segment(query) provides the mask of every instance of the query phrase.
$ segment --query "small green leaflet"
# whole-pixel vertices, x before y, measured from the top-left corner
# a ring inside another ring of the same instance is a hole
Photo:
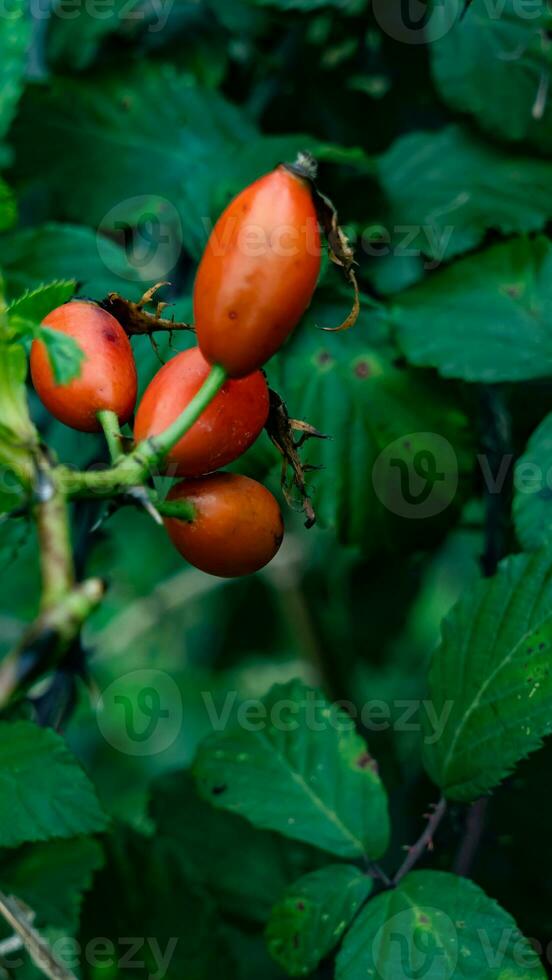
[[[329,704],[320,692],[294,681],[286,685],[275,685],[263,700],[262,720],[257,719],[251,726],[230,729],[208,737],[200,747],[193,771],[201,795],[215,806],[245,816],[254,826],[274,830],[291,838],[303,841],[337,856],[347,858],[363,857],[377,858],[386,851],[389,835],[389,822],[386,794],[365,743],[355,732],[353,722],[342,710]]]
[[[436,712],[447,721],[438,741],[427,728],[424,737],[424,761],[429,774],[448,798],[468,802],[491,790],[527,755],[540,747],[543,737],[552,731],[551,699],[552,695],[551,657],[552,645],[552,550],[543,550],[532,554],[510,557],[501,564],[495,577],[480,581],[467,591],[443,623],[441,643],[434,655],[430,672],[430,695]]]
[[[75,293],[76,285],[75,279],[64,281],[55,281],[51,283],[42,284],[26,292],[11,302],[8,307],[8,313],[10,320],[10,326],[15,327],[21,323],[33,328],[40,326],[44,318],[55,308],[69,301]],[[23,333],[25,328],[21,329],[17,332]]]
[[[309,975],[338,943],[360,907],[370,895],[372,888],[372,879],[351,865],[332,865],[303,877],[287,890],[283,898],[273,909],[266,930],[266,938],[269,951],[274,960],[280,964],[290,976],[297,977]]]
[[[471,881],[448,873],[421,871],[409,874],[397,888],[386,891],[372,899],[361,912],[346,936],[336,961],[336,980],[366,980],[370,977],[386,980],[420,977],[424,980],[450,980],[457,978],[484,980],[545,980],[546,974],[531,944],[521,934],[511,916]]]
[[[552,543],[552,412],[543,421],[533,434],[523,455],[516,464],[515,477],[515,491],[513,503],[514,520],[518,539],[524,550],[531,551]]]
[[[545,237],[533,239],[519,238],[490,248],[476,255],[467,257],[440,271],[398,297],[391,315],[399,343],[409,360],[415,365],[436,368],[443,376],[484,383],[528,380],[549,375],[552,361],[552,245]]]
[[[515,0],[504,0],[498,5],[481,2],[475,3],[463,21],[458,22],[459,0],[434,0],[430,23],[431,42],[428,46],[435,82],[440,93],[447,103],[455,109],[472,114],[483,129],[494,135],[516,141],[524,140],[547,152],[552,148],[552,105],[549,95],[552,64],[547,34],[552,26],[552,15],[546,2],[533,5],[529,10]]]
[[[53,838],[67,838],[82,834],[94,833],[105,829],[106,821],[92,785],[74,757],[70,753],[61,737],[49,729],[41,728],[29,722],[0,722],[0,771],[1,775],[0,814],[0,847],[15,847],[26,842],[47,840]]]
[[[378,161],[379,179],[389,202],[388,227],[403,227],[403,244],[406,249],[406,233],[410,227],[419,229],[415,239],[409,238],[408,249],[429,257],[424,264],[429,269],[480,244],[489,229],[498,230],[504,235],[541,230],[552,215],[552,165],[550,161],[509,154],[460,125],[452,124],[436,132],[413,132],[399,138]]]
[[[56,384],[66,384],[79,375],[84,354],[75,340],[69,336],[42,324],[44,319],[52,310],[69,301],[74,294],[76,287],[74,279],[42,285],[25,293],[10,304],[7,312],[10,329],[17,335],[23,337],[30,335],[35,338],[40,337],[44,342],[47,348]]]

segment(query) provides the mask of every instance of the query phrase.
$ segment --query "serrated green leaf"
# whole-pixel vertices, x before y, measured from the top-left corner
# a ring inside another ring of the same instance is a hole
[[[330,438],[324,441],[310,440],[302,450],[303,460],[322,469],[307,476],[319,525],[335,529],[342,542],[360,546],[365,553],[427,546],[449,526],[463,500],[471,479],[473,436],[454,392],[419,373],[398,367],[396,352],[389,342],[381,317],[364,309],[355,328],[340,334],[322,333],[319,326],[335,326],[342,319],[346,301],[325,303],[321,299],[309,314],[284,352],[268,369],[271,385],[283,395],[291,417],[304,419]]]
[[[545,550],[533,554],[510,557],[501,564],[495,577],[477,582],[462,598],[443,622],[441,643],[433,657],[430,673],[430,696],[437,716],[447,720],[437,741],[427,729],[424,738],[425,765],[431,777],[450,799],[469,801],[492,789],[527,755],[540,747],[543,737],[552,730],[550,703],[552,688],[550,661],[552,645],[552,551]]]
[[[28,6],[25,0],[14,0],[3,12],[0,22],[0,139],[4,137],[10,126],[23,86],[23,81],[26,65],[26,52],[30,40],[31,20],[28,14]]]
[[[368,976],[376,976],[382,980],[397,980],[404,977],[423,977],[427,980],[448,980],[452,977],[483,980],[544,980],[546,974],[532,945],[520,933],[512,917],[474,883],[464,878],[441,872],[420,871],[408,875],[397,888],[385,891],[367,904],[346,936],[336,961],[336,980],[364,980]]]
[[[42,844],[25,845],[13,851],[0,852],[0,888],[5,892],[13,895],[27,904],[36,915],[36,925],[40,928],[44,926],[55,927],[73,932],[77,926],[83,894],[91,886],[93,874],[103,863],[102,849],[97,841],[86,837],[79,837],[64,841],[52,841]]]
[[[533,434],[524,453],[517,462],[514,480],[516,488],[513,503],[513,512],[517,536],[524,550],[532,551],[552,543],[552,412],[543,421]]]
[[[15,847],[25,842],[72,837],[79,834],[93,833],[105,829],[106,822],[91,783],[67,748],[62,738],[51,730],[38,727],[30,722],[0,722],[0,768],[2,788],[0,799],[0,847]]]
[[[99,238],[95,230],[83,226],[51,222],[32,228],[21,228],[0,237],[0,266],[4,272],[8,297],[13,299],[21,293],[57,279],[68,280],[77,280],[79,292],[89,298],[100,299],[112,291],[119,291],[129,298],[137,298],[142,291],[141,287],[135,285],[136,270],[130,263],[124,249],[108,238]]]
[[[543,236],[533,240],[522,238],[492,247],[481,253],[458,261],[398,297],[392,316],[400,345],[411,362],[416,365],[437,368],[442,375],[474,382],[522,381],[549,375],[552,361],[552,245]]]
[[[329,853],[346,858],[365,856],[378,857],[387,849],[389,826],[386,794],[364,742],[354,731],[350,718],[334,706],[330,706],[321,694],[295,680],[287,685],[275,685],[263,700],[265,719],[257,731],[239,728],[212,735],[201,744],[193,770],[201,795],[215,806],[242,815],[256,827],[274,830],[293,839],[305,841]]]
[[[389,223],[404,230],[402,240],[404,245],[408,231],[408,248],[429,257],[428,268],[478,246],[488,230],[496,230],[505,235],[541,230],[552,215],[552,162],[509,153],[476,136],[465,127],[454,124],[436,132],[416,132],[400,137],[379,160],[379,177],[390,204]]]
[[[511,140],[525,140],[546,151],[552,147],[552,105],[549,96],[552,62],[548,33],[552,25],[552,15],[546,3],[531,7],[530,15],[514,0],[504,0],[499,11],[491,4],[474,4],[467,17],[460,23],[458,19],[461,7],[457,0],[434,0],[431,22],[432,41],[429,45],[433,74],[439,92],[450,106],[473,115],[481,127],[493,134]]]
[[[305,876],[290,887],[282,899],[273,909],[266,930],[266,938],[269,951],[274,960],[282,966],[290,976],[298,977],[310,974],[318,965],[337,945],[360,907],[368,897],[372,889],[372,880],[352,865],[332,865]]]
[[[265,924],[272,907],[287,886],[306,871],[317,867],[325,857],[315,849],[267,831],[258,830],[240,816],[216,809],[199,797],[189,772],[175,772],[161,778],[152,786],[150,812],[156,826],[158,837],[179,842],[181,857],[195,878],[215,897],[222,910],[229,915]]]
[[[76,285],[75,279],[66,281],[55,281],[51,283],[44,283],[31,290],[27,291],[21,296],[11,302],[7,310],[10,322],[10,327],[14,327],[17,332],[24,333],[25,328],[21,327],[17,330],[17,325],[25,324],[38,328],[46,316],[55,308],[69,301],[75,293]]]

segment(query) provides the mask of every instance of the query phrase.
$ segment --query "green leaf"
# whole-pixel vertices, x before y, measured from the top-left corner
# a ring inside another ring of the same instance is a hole
[[[450,799],[469,801],[492,789],[525,757],[540,746],[545,735],[552,731],[550,658],[552,643],[552,551],[541,551],[533,554],[512,557],[503,562],[494,578],[480,581],[466,592],[443,623],[441,644],[434,654],[430,674],[430,694],[435,713],[444,721],[443,731],[438,740],[427,729],[424,740],[425,765],[431,777]]]
[[[323,468],[308,477],[319,525],[334,529],[343,543],[359,545],[365,553],[428,546],[449,526],[465,496],[473,463],[472,453],[473,437],[454,391],[417,372],[397,366],[397,353],[387,340],[387,334],[380,317],[365,307],[355,328],[340,334],[322,333],[319,326],[335,326],[343,317],[346,301],[323,304],[322,296],[279,359],[267,369],[273,388],[282,393],[292,417],[304,419],[330,438],[324,441],[310,440],[301,451],[305,462]]]
[[[91,783],[69,751],[61,737],[49,729],[40,728],[27,721],[14,722],[0,722],[0,768],[2,787],[0,802],[0,847],[14,847],[29,841],[43,841],[52,838],[64,838],[104,830],[107,820],[102,812]]]
[[[246,114],[214,91],[199,87],[190,76],[181,74],[169,65],[140,65],[123,78],[114,75],[92,81],[59,79],[46,89],[36,87],[25,97],[14,136],[17,148],[17,180],[20,185],[43,185],[45,179],[58,216],[99,227],[103,234],[124,231],[137,224],[142,252],[150,250],[152,259],[138,261],[137,270],[152,281],[166,277],[178,262],[181,246],[199,258],[212,224],[226,201],[251,180],[280,162],[286,139],[264,140]],[[366,159],[361,151],[340,150],[296,135],[286,140],[290,150],[299,147],[345,162],[358,161],[365,167]],[[64,153],[56,151],[60,142]]]
[[[275,685],[263,700],[263,720],[210,736],[200,747],[193,771],[201,795],[215,806],[242,815],[257,827],[275,830],[293,839],[302,840],[339,857],[379,857],[386,850],[389,834],[386,794],[365,744],[355,732],[350,718],[341,710],[328,704],[320,693],[296,681],[286,685]]]
[[[75,292],[76,284],[74,280],[44,284],[24,294],[9,305],[7,313],[10,328],[18,335],[24,337],[29,335],[35,338],[40,337],[46,345],[56,384],[66,384],[79,375],[84,355],[77,342],[71,337],[47,326],[42,326],[42,321],[52,310],[69,301]]]
[[[11,327],[15,327],[18,333],[24,333],[26,329],[38,328],[44,319],[53,309],[68,302],[75,293],[76,285],[75,279],[65,281],[56,281],[38,286],[34,289],[28,291],[10,303],[7,310]]]
[[[549,375],[552,358],[552,246],[543,236],[533,240],[522,238],[494,246],[481,253],[458,261],[398,297],[392,314],[400,344],[409,360],[417,365],[437,368],[442,375],[474,382],[522,381]]]
[[[332,865],[303,877],[292,886],[273,910],[265,932],[269,951],[274,960],[282,966],[290,976],[305,976],[311,973],[338,943],[360,907],[368,897],[372,889],[372,880],[356,868],[348,865]]]
[[[552,162],[510,154],[479,138],[461,125],[450,125],[437,132],[413,132],[399,138],[379,160],[379,179],[386,193],[390,207],[389,221],[391,226],[403,228],[402,247],[430,257],[429,268],[477,246],[489,230],[496,230],[505,235],[542,230],[552,215]]]
[[[397,888],[383,892],[366,905],[347,934],[337,958],[335,980],[364,980],[369,976],[376,976],[382,980],[394,980],[405,977],[423,977],[429,980],[449,980],[453,977],[486,980],[530,980],[544,980],[546,975],[532,946],[520,933],[512,917],[476,885],[468,879],[441,872],[420,871],[408,875]]]
[[[41,327],[40,336],[47,349],[55,383],[61,385],[69,383],[80,375],[82,363],[85,355],[75,339],[50,327]]]
[[[523,455],[517,462],[514,480],[516,489],[513,502],[514,521],[518,538],[524,550],[531,551],[552,543],[552,412],[544,420],[533,434]]]
[[[3,12],[0,22],[0,139],[4,137],[10,126],[23,86],[23,81],[26,65],[26,52],[30,40],[31,20],[28,14],[28,6],[25,0],[13,0]]]
[[[26,845],[13,851],[0,852],[0,887],[3,891],[14,895],[28,905],[36,915],[36,923],[39,928],[43,926],[56,927],[73,933],[77,926],[83,894],[91,885],[94,872],[103,864],[102,848],[95,840],[85,837],[78,837],[65,841],[51,841],[41,844]]]
[[[213,895],[224,912],[234,917],[265,923],[272,907],[285,889],[300,875],[321,863],[322,855],[314,849],[267,831],[258,830],[240,816],[219,810],[199,798],[189,772],[176,772],[161,778],[152,786],[150,812],[156,826],[158,838],[171,839],[179,843],[181,856],[196,879]]]
[[[473,6],[469,15],[460,23],[457,16],[461,6],[457,0],[434,0],[434,9],[431,15],[432,42],[429,47],[434,78],[439,92],[452,108],[471,113],[482,127],[494,135],[517,141],[525,140],[546,151],[552,148],[552,106],[549,96],[552,59],[547,33],[552,25],[552,15],[545,3],[532,7],[529,14],[514,0],[504,0],[499,11],[494,5],[482,3]]]
[[[4,272],[8,297],[13,298],[25,291],[34,289],[43,283],[58,279],[67,280],[77,279],[80,292],[91,298],[100,299],[112,291],[118,291],[131,298],[137,298],[142,289],[135,285],[136,269],[132,266],[124,249],[109,239],[98,235],[93,229],[82,226],[51,222],[34,228],[22,228],[0,237],[0,266]]]

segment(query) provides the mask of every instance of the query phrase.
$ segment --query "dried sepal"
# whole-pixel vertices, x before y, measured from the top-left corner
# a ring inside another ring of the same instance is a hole
[[[194,331],[193,324],[176,321],[162,317],[162,313],[168,304],[164,302],[155,300],[155,295],[162,286],[170,284],[166,282],[159,282],[146,291],[138,302],[127,300],[115,292],[111,293],[104,299],[98,303],[100,307],[113,315],[119,322],[128,335],[151,335],[156,332],[170,332],[184,330]],[[155,312],[151,313],[145,308],[150,305],[155,305]]]
[[[282,456],[282,470],[281,485],[287,503],[293,508],[293,488],[298,489],[301,498],[302,506],[306,519],[304,527],[311,528],[316,522],[316,516],[311,499],[307,491],[305,474],[320,467],[303,464],[298,451],[309,438],[325,439],[329,438],[306,422],[290,418],[285,404],[275,390],[269,389],[270,404],[269,415],[265,428],[271,440]],[[301,433],[298,439],[293,438],[296,432]],[[288,472],[291,468],[291,478],[288,478]]]

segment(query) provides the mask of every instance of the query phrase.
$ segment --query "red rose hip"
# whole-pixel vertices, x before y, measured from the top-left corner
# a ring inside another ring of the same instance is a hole
[[[223,467],[243,454],[255,441],[266,423],[269,409],[269,396],[267,384],[261,370],[241,379],[227,381],[193,426],[168,454],[167,463],[170,470],[180,476],[199,476]],[[140,441],[158,434],[168,427],[186,407],[198,391],[209,374],[210,367],[196,346],[181,353],[165,364],[155,376],[146,390],[138,408],[135,423],[135,440]]]
[[[185,500],[195,509],[195,516],[189,521],[171,517],[164,520],[167,531],[176,548],[192,565],[212,575],[223,577],[236,577],[250,574],[260,569],[270,562],[280,547],[284,532],[283,520],[279,506],[272,494],[258,482],[247,477],[228,473],[218,473],[200,479],[185,481],[175,486],[167,498],[172,501]]]
[[[44,320],[45,325],[73,338],[84,353],[80,375],[67,384],[56,384],[47,351],[43,341],[35,340],[32,345],[30,363],[33,385],[42,402],[56,419],[77,430],[87,432],[100,431],[101,427],[96,415],[103,410],[110,410],[116,414],[121,424],[127,422],[133,412],[137,393],[137,379],[135,363],[129,339],[118,321],[110,314],[91,302],[73,301],[54,309]]]

